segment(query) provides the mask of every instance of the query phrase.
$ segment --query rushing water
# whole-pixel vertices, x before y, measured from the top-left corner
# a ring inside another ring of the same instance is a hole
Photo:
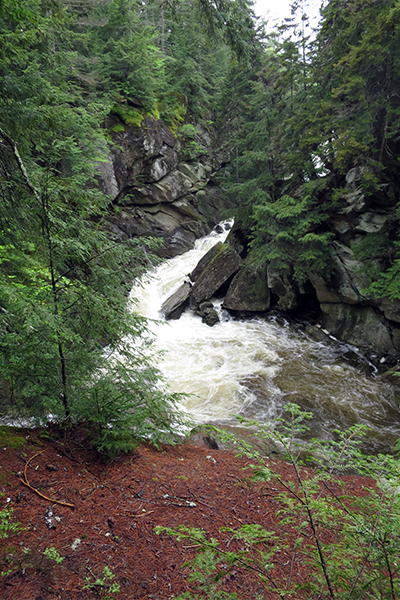
[[[233,423],[237,414],[264,422],[282,415],[282,407],[289,402],[296,402],[303,409],[315,413],[311,426],[311,436],[330,438],[334,429],[344,429],[356,423],[368,424],[372,430],[368,436],[368,451],[390,451],[400,434],[400,413],[393,386],[382,377],[365,375],[362,370],[350,365],[343,356],[349,347],[338,343],[315,342],[301,329],[276,316],[258,317],[247,320],[232,319],[220,306],[222,300],[213,300],[218,304],[221,322],[212,327],[207,326],[194,312],[187,309],[179,320],[165,322],[159,314],[160,306],[184,280],[205,253],[216,243],[224,239],[227,233],[213,233],[197,242],[194,249],[159,266],[146,283],[133,289],[130,296],[136,300],[135,311],[153,320],[151,328],[156,340],[156,348],[164,352],[157,363],[171,391],[189,394],[183,404],[197,422]]]

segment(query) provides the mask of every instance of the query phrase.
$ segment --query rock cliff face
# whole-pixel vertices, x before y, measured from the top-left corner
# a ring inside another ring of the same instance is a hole
[[[388,185],[373,195],[367,196],[358,186],[360,172],[353,168],[347,175],[345,188],[338,210],[331,217],[327,224],[334,236],[330,249],[332,269],[331,275],[326,277],[310,272],[308,285],[312,285],[314,295],[320,306],[322,327],[342,341],[356,346],[375,363],[394,365],[400,358],[400,302],[378,298],[366,292],[368,285],[364,261],[368,261],[369,268],[382,272],[385,258],[372,248],[365,260],[359,258],[359,245],[380,238],[384,243],[374,247],[384,247],[386,240],[395,239],[398,222],[396,211],[397,198],[393,189]],[[295,310],[304,303],[304,290],[288,275],[282,275],[269,264],[268,271],[268,285],[278,300],[278,306],[283,310]]]
[[[210,231],[221,218],[221,212],[230,207],[213,181],[213,176],[220,167],[220,163],[211,151],[212,141],[209,133],[199,124],[193,125],[195,149],[188,153],[183,142],[162,122],[153,118],[145,118],[139,127],[126,125],[117,116],[111,116],[108,123],[112,135],[113,149],[99,172],[100,186],[105,193],[111,196],[114,207],[109,222],[109,227],[116,240],[139,236],[153,236],[163,239],[164,243],[158,253],[165,257],[175,256],[191,248],[195,240]]]
[[[228,240],[235,252],[226,247],[216,262],[211,256],[207,270],[202,275],[195,273],[191,283],[186,282],[163,310],[171,318],[178,318],[186,305],[195,302],[199,313],[212,324],[216,321],[211,307],[200,304],[211,297],[209,277],[223,284],[225,269],[229,271],[224,307],[232,311],[267,311],[271,305],[291,313],[308,306],[320,307],[321,326],[342,341],[355,345],[373,362],[391,365],[400,359],[400,302],[376,298],[366,293],[365,271],[356,249],[369,237],[394,238],[398,224],[396,192],[388,184],[372,196],[367,196],[359,186],[360,172],[353,168],[348,174],[340,205],[327,224],[334,237],[330,250],[333,269],[329,278],[310,272],[308,281],[300,286],[290,274],[277,271],[271,263],[258,270],[238,258],[237,252],[245,259],[242,242],[234,235]],[[213,151],[210,133],[197,123],[192,126],[194,150],[188,152],[184,141],[162,122],[153,118],[145,118],[139,127],[126,125],[116,116],[112,116],[108,124],[112,133],[113,149],[99,172],[99,179],[103,192],[111,196],[114,208],[109,219],[109,228],[115,238],[120,240],[138,236],[152,236],[164,240],[158,255],[165,257],[173,257],[191,248],[196,239],[206,234],[221,220],[223,212],[231,208],[213,179],[223,160]],[[378,255],[369,257],[373,267],[381,270],[384,258]]]

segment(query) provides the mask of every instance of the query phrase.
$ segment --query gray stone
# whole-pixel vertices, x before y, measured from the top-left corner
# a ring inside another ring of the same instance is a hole
[[[146,183],[157,182],[165,176],[176,167],[178,159],[177,153],[171,148],[164,146],[161,151],[162,155],[153,160],[149,165],[146,165],[143,171]]]
[[[388,328],[382,322],[375,312],[373,308],[369,306],[351,306],[347,304],[341,303],[332,304],[328,303],[321,303],[321,309],[323,313],[322,323],[322,327],[327,330],[341,341],[354,345],[367,353],[375,353],[379,355],[387,355],[394,353],[394,348]]]
[[[396,349],[396,350],[400,351],[400,328],[393,328],[391,334],[392,332],[392,338],[393,344]]]
[[[208,301],[204,301],[199,304],[196,313],[202,317],[202,322],[212,327],[220,320],[217,312],[214,307],[212,303]]]
[[[272,264],[270,264],[267,269],[268,286],[272,292],[279,297],[278,306],[284,310],[293,310],[298,304],[298,288],[288,275],[280,273],[274,269]]]
[[[204,181],[208,179],[211,173],[211,170],[208,166],[198,162],[189,164],[185,163],[178,163],[177,169],[182,172],[185,176],[189,177],[194,185],[197,185],[199,181]]]
[[[192,248],[196,239],[208,233],[222,218],[222,212],[232,208],[233,201],[226,199],[218,187],[210,181],[212,170],[220,166],[213,156],[205,154],[197,161],[179,162],[180,143],[172,132],[162,121],[146,117],[140,127],[127,125],[117,116],[111,115],[107,122],[114,144],[107,161],[99,165],[98,172],[99,186],[105,194],[113,196],[120,209],[112,213],[105,227],[115,241],[123,241],[132,237],[143,236],[156,237],[164,241],[156,253],[163,257],[173,257]],[[195,124],[203,144],[210,142],[210,133]]]
[[[386,318],[397,323],[400,323],[400,300],[391,300],[384,298],[381,303],[379,308],[383,311]]]
[[[242,263],[242,260],[235,250],[230,245],[219,243],[210,250],[199,262],[195,269],[190,275],[191,280],[195,282],[192,289],[192,296],[198,304],[203,300],[209,299],[239,268]]]
[[[346,175],[346,184],[352,186],[354,186],[357,181],[360,177],[361,173],[359,167],[356,167],[349,170]]]
[[[175,169],[157,182],[140,187],[130,189],[127,195],[124,199],[124,203],[134,204],[138,205],[155,204],[162,202],[170,203],[189,193],[193,185],[192,181],[186,175]]]
[[[189,282],[184,282],[162,305],[160,311],[163,316],[167,319],[179,319],[186,307],[191,290],[191,286]]]
[[[111,155],[108,155],[107,158],[105,156],[105,162],[101,162],[97,163],[96,169],[98,173],[99,183],[101,191],[105,194],[110,196],[114,198],[118,195],[119,191],[118,183],[115,175],[114,166]]]
[[[217,311],[214,308],[202,317],[202,322],[206,324],[211,327],[215,325],[215,324],[219,322],[219,317]]]
[[[368,233],[374,233],[379,231],[385,226],[387,222],[392,220],[392,217],[389,215],[380,214],[369,212],[365,212],[360,215],[358,224],[356,226],[356,231],[360,231]]]
[[[256,268],[247,264],[241,266],[238,272],[234,277],[229,287],[223,303],[223,307],[230,310],[245,311],[267,311],[270,307],[270,291],[268,287],[266,268]]]
[[[351,212],[361,212],[365,209],[366,205],[366,199],[364,194],[359,190],[355,191],[344,195],[343,198],[347,204],[339,211],[344,214],[348,214]]]
[[[309,273],[309,278],[316,292],[319,303],[339,303],[341,299],[339,295],[333,291],[333,290],[324,279],[322,276],[313,273]]]
[[[202,272],[209,263],[220,253],[222,246],[222,242],[219,242],[211,248],[200,260],[194,269],[189,275],[190,278],[193,283],[197,281]]]
[[[362,263],[354,259],[354,254],[352,248],[338,241],[332,242],[332,263],[334,267],[334,271],[329,280],[318,274],[313,273],[309,273],[309,278],[316,291],[319,302],[326,303],[335,303],[342,302],[348,304],[359,304],[368,302],[368,298],[364,291],[368,284],[363,277],[362,272]]]

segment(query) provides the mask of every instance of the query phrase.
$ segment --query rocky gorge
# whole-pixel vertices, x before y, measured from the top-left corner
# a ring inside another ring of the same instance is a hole
[[[272,307],[293,316],[311,309],[321,328],[319,335],[331,334],[339,340],[357,347],[375,365],[394,366],[400,357],[400,301],[375,297],[366,291],[365,267],[380,267],[386,257],[371,252],[368,261],[361,259],[358,250],[369,238],[393,239],[398,221],[396,213],[396,194],[389,184],[370,196],[361,190],[359,183],[361,173],[357,167],[347,173],[344,187],[338,206],[325,224],[331,233],[330,252],[332,266],[330,278],[310,271],[307,280],[300,285],[292,275],[275,269],[273,263],[255,266],[248,257],[246,233],[240,230],[240,223],[235,224],[226,241],[209,251],[190,276],[163,306],[162,311],[167,318],[179,318],[186,306],[194,307],[210,326],[219,320],[209,299],[215,294],[224,296],[223,307],[236,314],[266,312]],[[161,237],[163,243],[158,253],[166,259],[181,254],[192,247],[196,239],[210,232],[215,225],[235,207],[231,199],[227,199],[217,181],[218,172],[228,158],[218,149],[214,132],[195,120],[190,126],[189,136],[174,132],[161,121],[146,116],[140,126],[127,126],[116,116],[111,116],[109,124],[114,146],[99,175],[102,190],[111,196],[113,209],[108,224],[111,234],[118,240],[139,236]]]

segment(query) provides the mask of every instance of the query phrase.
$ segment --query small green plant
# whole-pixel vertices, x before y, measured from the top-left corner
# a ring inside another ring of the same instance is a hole
[[[65,558],[61,556],[57,550],[53,547],[49,547],[44,550],[43,555],[47,557],[49,559],[57,563],[58,564],[62,564]]]
[[[228,598],[221,586],[226,569],[245,568],[258,574],[266,589],[278,598],[329,598],[333,600],[395,600],[400,597],[400,461],[393,455],[364,456],[359,447],[368,428],[359,424],[344,432],[334,431],[335,439],[327,441],[314,439],[307,443],[297,441],[308,429],[306,422],[313,414],[302,412],[296,404],[287,404],[284,417],[269,426],[239,418],[244,424],[257,429],[256,437],[274,441],[292,468],[292,478],[286,479],[271,469],[267,458],[245,441],[236,439],[233,435],[214,429],[225,442],[230,441],[239,448],[239,454],[253,461],[247,468],[252,470],[251,479],[268,483],[273,479],[276,486],[274,495],[279,504],[276,514],[279,518],[279,532],[268,532],[259,524],[247,525],[235,530],[228,528],[221,529],[221,534],[228,532],[229,538],[209,541],[201,530],[179,527],[174,529],[156,528],[157,533],[166,532],[180,539],[190,539],[199,546],[199,552],[194,560],[186,564],[192,571],[191,579],[198,584],[202,596],[191,596],[189,592],[181,598],[217,597]],[[344,494],[340,474],[349,470],[373,478],[369,487],[364,487],[362,498]],[[277,578],[272,567],[284,553],[286,557],[286,574]],[[296,581],[296,573],[300,570],[307,575],[307,583]],[[231,541],[241,539],[241,544],[235,549]],[[303,468],[312,460],[312,469]]]
[[[22,528],[20,523],[15,523],[11,522],[13,510],[12,506],[8,506],[0,510],[0,539],[4,538],[8,538],[10,534],[14,534],[20,532]]]
[[[19,522],[12,522],[13,509],[9,504],[6,507],[0,510],[0,540],[8,538],[11,536],[20,532],[24,529]],[[18,563],[17,548],[13,545],[7,546],[2,550],[1,561],[0,560],[1,566],[7,565],[11,568],[1,569],[0,574],[1,577],[7,577],[15,571],[13,564]],[[30,550],[26,548],[22,548],[25,555],[29,554]],[[20,560],[21,565],[24,563]]]
[[[180,128],[178,133],[178,137],[182,144],[183,148],[184,155],[188,158],[193,160],[206,153],[200,142],[199,133],[195,126],[189,124],[185,124]]]
[[[99,589],[105,591],[107,595],[105,597],[106,599],[110,599],[113,597],[109,594],[116,594],[120,592],[120,585],[115,582],[111,583],[115,576],[109,567],[105,566],[102,573],[102,576],[98,577],[95,576],[89,568],[91,576],[86,578],[86,582],[83,589]]]
[[[234,600],[238,598],[236,593],[220,589],[233,578],[238,569],[243,568],[256,572],[265,583],[267,588],[273,590],[279,594],[279,589],[270,573],[273,568],[273,559],[281,547],[278,543],[279,538],[273,532],[269,532],[259,525],[244,525],[237,530],[230,528],[224,528],[220,531],[228,533],[227,539],[219,541],[215,538],[207,539],[205,532],[199,529],[180,526],[174,529],[166,527],[156,527],[154,531],[158,534],[165,533],[176,536],[178,541],[186,539],[197,545],[200,550],[194,559],[185,563],[182,567],[187,567],[191,570],[189,581],[196,584],[202,595],[200,596],[187,592],[179,596],[176,600],[196,600],[200,598],[209,598],[221,600]],[[231,549],[233,540],[237,541],[235,549]]]

